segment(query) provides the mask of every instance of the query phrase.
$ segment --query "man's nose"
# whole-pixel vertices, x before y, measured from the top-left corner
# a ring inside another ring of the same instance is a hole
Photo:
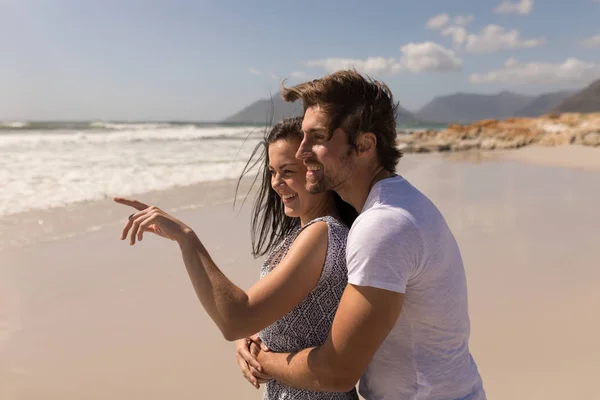
[[[312,148],[310,143],[306,136],[305,135],[297,151],[296,156],[297,159],[304,160],[311,157],[312,153]]]

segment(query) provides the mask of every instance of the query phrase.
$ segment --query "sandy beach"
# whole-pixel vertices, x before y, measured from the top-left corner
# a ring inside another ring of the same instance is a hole
[[[589,147],[578,145],[567,146],[551,147],[535,146],[525,147],[516,151],[504,151],[499,153],[502,158],[537,165],[572,168],[590,171],[600,171],[600,147]]]
[[[197,301],[175,243],[149,235],[135,247],[119,240],[121,227],[130,211],[108,199],[66,207],[12,215],[0,219],[0,400],[149,399],[259,399],[262,394],[243,379],[235,361],[233,344],[225,341]],[[600,240],[600,148],[567,147],[548,148],[532,147],[459,160],[440,154],[408,154],[399,163],[399,171],[432,199],[444,213],[459,242],[467,270],[472,328],[471,347],[490,399],[594,399],[597,391],[595,380],[600,367],[600,325],[594,305],[600,304],[599,280]],[[233,281],[246,289],[258,278],[260,261],[250,257],[249,206],[232,208],[235,181],[225,180],[138,195],[140,200],[162,207],[194,228],[218,264]]]

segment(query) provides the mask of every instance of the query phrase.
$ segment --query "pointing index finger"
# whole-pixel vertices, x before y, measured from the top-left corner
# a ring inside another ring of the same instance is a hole
[[[123,198],[115,197],[114,200],[115,202],[135,208],[140,211],[145,209],[149,207],[149,206],[143,203],[136,200],[132,200]]]

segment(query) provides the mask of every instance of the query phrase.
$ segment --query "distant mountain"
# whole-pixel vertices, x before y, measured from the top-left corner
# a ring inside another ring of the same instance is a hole
[[[522,95],[506,91],[495,94],[486,94],[460,93],[433,98],[434,99],[415,114],[417,119],[441,123],[452,123],[450,122],[462,123],[485,119],[503,119],[513,116],[533,100],[533,96]]]
[[[535,117],[554,112],[583,112],[600,111],[600,79],[583,90],[579,91],[574,90],[545,93],[537,96],[524,95],[506,91],[495,94],[458,93],[435,98],[416,113],[407,110],[401,107],[398,108],[398,121],[399,126],[439,123],[467,123],[484,119],[503,119],[516,116],[523,117]],[[265,124],[291,117],[304,115],[301,101],[289,103],[280,98],[278,94],[274,94],[272,99],[264,99],[256,101],[223,121],[229,123]]]
[[[600,80],[596,80],[584,89],[568,97],[560,104],[551,111],[561,113],[570,112],[579,112],[581,113],[596,112],[600,111]]]
[[[426,124],[430,122],[424,121],[418,119],[415,114],[411,112],[400,106],[398,106],[397,115],[397,124],[402,125],[413,125]]]
[[[524,117],[537,117],[552,112],[552,110],[558,106],[567,98],[577,92],[572,90],[570,91],[562,91],[543,94],[536,97],[532,100],[521,110],[516,113],[515,116]]]
[[[230,123],[269,124],[273,121],[279,121],[285,118],[289,118],[303,115],[303,109],[301,101],[297,101],[292,103],[286,102],[278,95],[273,95],[272,99],[264,99],[256,101],[233,115],[225,119],[223,122]]]
[[[303,115],[303,107],[301,101],[297,101],[293,103],[286,102],[278,96],[274,95],[272,99],[264,99],[256,101],[223,121],[227,123],[238,123],[261,124],[269,123],[272,121],[279,121],[285,118]],[[415,118],[414,114],[402,107],[398,107],[398,123],[404,125],[416,125],[423,122]]]

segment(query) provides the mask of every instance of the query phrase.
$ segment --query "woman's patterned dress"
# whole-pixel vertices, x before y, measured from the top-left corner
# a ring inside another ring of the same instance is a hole
[[[281,242],[268,256],[261,270],[261,278],[274,269],[285,256],[288,250],[301,231],[311,224],[322,221],[326,222],[329,228],[327,253],[321,276],[316,286],[309,295],[290,312],[260,332],[260,338],[272,352],[295,352],[306,348],[318,346],[324,343],[328,336],[340,300],[347,283],[347,272],[345,252],[348,232],[348,228],[333,217],[321,217],[310,222],[303,227],[299,227]],[[264,399],[270,400],[279,399],[344,400],[359,399],[355,390],[346,393],[320,392],[296,389],[283,384],[274,379],[266,383]]]

